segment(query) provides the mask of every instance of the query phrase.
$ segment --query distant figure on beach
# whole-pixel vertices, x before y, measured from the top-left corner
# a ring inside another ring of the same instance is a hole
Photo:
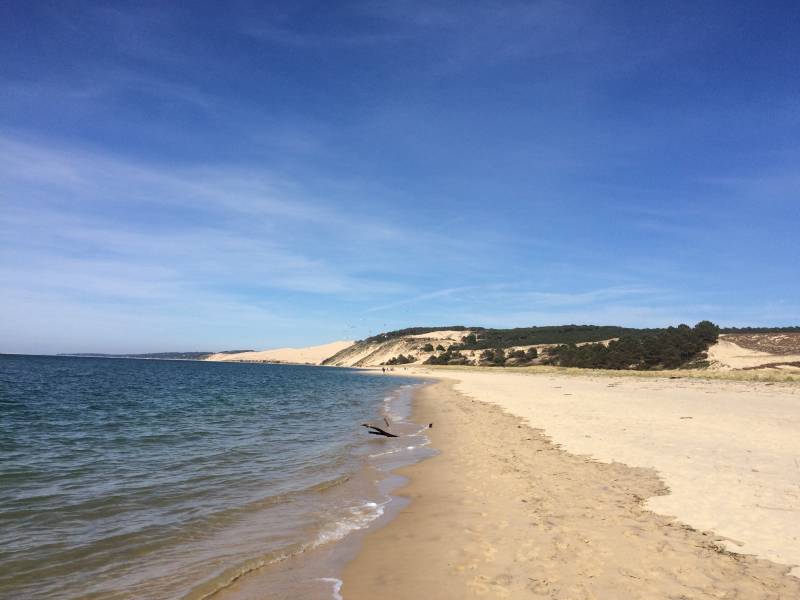
[[[382,367],[382,372],[385,373],[386,371],[385,367]]]

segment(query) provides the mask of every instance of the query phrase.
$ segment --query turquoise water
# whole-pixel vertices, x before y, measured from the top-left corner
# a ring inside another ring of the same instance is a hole
[[[407,402],[409,380],[341,369],[296,366],[0,355],[0,597],[37,599],[74,598],[203,598],[249,570],[334,542],[378,517],[386,500],[376,494],[380,468],[364,477],[374,457],[390,456],[406,448],[410,438],[375,439],[358,425],[390,416],[404,433],[420,435],[392,409],[392,401]]]

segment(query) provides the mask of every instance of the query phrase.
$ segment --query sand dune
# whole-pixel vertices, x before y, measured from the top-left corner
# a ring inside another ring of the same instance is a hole
[[[768,365],[781,363],[800,362],[800,354],[776,354],[743,347],[721,336],[717,343],[709,348],[708,355],[712,368],[727,370],[762,367]]]
[[[260,351],[229,354],[213,354],[205,360],[233,362],[273,362],[318,365],[325,359],[353,345],[354,341],[339,341],[321,345],[299,348],[282,348]]]
[[[427,345],[449,347],[453,344],[461,341],[464,336],[469,335],[469,331],[440,330],[421,334],[398,337],[380,341],[362,342],[357,343],[330,357],[324,364],[335,366],[363,367],[379,366],[400,355],[410,356],[420,363],[436,352],[426,351],[422,349]]]
[[[473,332],[468,330],[463,331],[459,330],[439,330],[437,331],[429,332],[421,334],[411,335],[406,337],[411,339],[432,340],[442,340],[454,342],[459,342],[466,336]]]

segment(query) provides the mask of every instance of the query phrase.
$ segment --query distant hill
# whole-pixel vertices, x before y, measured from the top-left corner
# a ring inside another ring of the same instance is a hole
[[[234,352],[220,353],[207,356],[203,360],[230,362],[282,363],[289,364],[302,364],[319,365],[327,358],[353,345],[353,340],[342,340],[321,345],[296,348],[281,348],[259,351]]]
[[[104,358],[125,358],[148,359],[173,360],[204,360],[210,356],[217,354],[232,354],[246,352],[251,352],[251,350],[230,350],[219,352],[168,352],[135,354],[119,354],[97,353],[62,353],[57,356],[87,357]]]
[[[91,353],[65,354],[71,356],[176,360],[204,360],[234,362],[285,363],[354,367],[394,366],[406,364],[520,366],[543,364],[588,368],[653,370],[681,368],[737,369],[742,368],[800,368],[800,327],[721,328],[710,322],[704,321],[693,327],[635,328],[606,325],[577,324],[512,328],[492,328],[455,325],[436,327],[413,327],[381,333],[356,342],[342,341],[301,348],[282,348],[261,351],[233,350],[218,352],[171,352],[136,354],[107,354]]]
[[[506,365],[506,350],[509,355],[508,366],[532,362],[539,353],[552,347],[602,343],[625,337],[643,338],[667,330],[657,329],[639,329],[614,326],[584,325],[571,324],[560,326],[539,326],[507,329],[463,326],[416,327],[386,332],[361,340],[323,361],[323,365],[342,366],[372,366],[420,363],[439,364],[481,364]],[[501,358],[498,349],[503,351]]]
[[[730,343],[769,334],[772,345],[777,336],[800,335],[798,327],[762,328],[721,328],[710,322],[704,321],[691,328],[685,325],[663,328],[633,328],[599,325],[571,325],[512,328],[505,329],[461,326],[429,327],[414,327],[382,333],[359,341],[322,361],[324,365],[357,367],[414,364],[507,366],[521,366],[541,364],[587,368],[651,370],[683,368],[729,368],[717,349]],[[748,358],[747,364],[773,361],[770,355],[762,359]],[[793,362],[794,356],[779,358],[782,365]],[[727,333],[730,342],[717,341],[720,333]]]
[[[638,329],[615,326],[581,325],[572,324],[560,326],[538,326],[506,329],[470,328],[475,337],[474,342],[471,338],[462,345],[466,349],[488,349],[545,344],[575,344],[591,342],[597,342],[629,336],[642,336],[651,335],[664,330],[660,329]]]

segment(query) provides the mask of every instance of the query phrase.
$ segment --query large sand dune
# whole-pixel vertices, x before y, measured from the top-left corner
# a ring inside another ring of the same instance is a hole
[[[441,345],[446,348],[461,341],[470,331],[439,330],[422,334],[396,337],[380,341],[360,342],[346,348],[327,359],[324,364],[334,366],[362,367],[379,366],[401,355],[412,357],[417,364],[422,362],[437,351],[427,351],[423,348],[428,344],[435,346]]]
[[[232,362],[268,362],[302,364],[312,364],[317,365],[327,358],[351,346],[354,342],[345,340],[314,346],[298,348],[281,348],[269,350],[229,354],[221,353],[212,355],[205,360]]]

